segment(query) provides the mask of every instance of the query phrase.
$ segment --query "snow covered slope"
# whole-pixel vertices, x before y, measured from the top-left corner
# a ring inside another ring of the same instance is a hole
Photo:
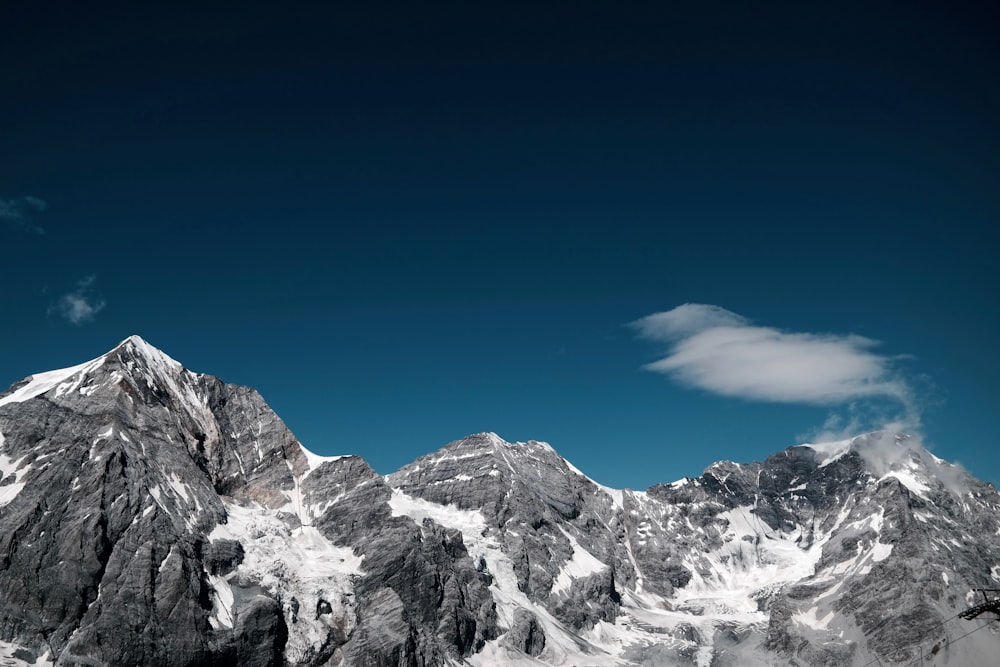
[[[407,466],[386,479],[396,490],[394,511],[461,531],[471,554],[492,576],[503,632],[474,662],[523,664],[748,665],[787,660],[803,664],[861,665],[877,658],[890,665],[935,650],[937,664],[965,664],[971,657],[984,658],[999,646],[992,630],[948,644],[970,628],[953,617],[966,606],[969,589],[994,583],[1000,554],[1000,501],[994,489],[935,457],[907,436],[877,433],[838,443],[793,447],[756,464],[717,463],[700,477],[657,486],[646,492],[612,490],[589,479],[543,442],[507,443],[494,434],[470,436]]]

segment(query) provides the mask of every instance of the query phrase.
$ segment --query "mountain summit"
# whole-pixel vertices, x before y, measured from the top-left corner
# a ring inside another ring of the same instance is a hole
[[[1000,582],[1000,497],[992,486],[931,455],[915,438],[879,432],[836,443],[797,445],[756,463],[719,462],[699,476],[639,491],[610,489],[590,479],[543,442],[509,443],[492,432],[468,436],[383,477],[356,456],[319,457],[304,448],[255,391],[191,371],[134,335],[103,356],[72,368],[35,374],[0,395],[0,663],[28,665],[555,665],[903,665],[921,657],[935,665],[992,664],[1000,639],[994,627],[957,618],[973,601],[971,590]]]

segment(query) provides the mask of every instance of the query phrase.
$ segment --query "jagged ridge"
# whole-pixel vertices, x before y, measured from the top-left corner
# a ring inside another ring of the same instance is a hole
[[[971,588],[1000,580],[1000,503],[995,488],[934,457],[913,439],[879,432],[843,442],[790,448],[756,464],[717,463],[698,477],[639,491],[608,489],[585,476],[543,442],[508,443],[494,434],[470,435],[383,478],[358,457],[318,457],[305,450],[255,391],[192,372],[136,336],[87,364],[30,377],[0,396],[0,657],[27,663],[184,665],[203,664],[385,665],[508,664],[671,665],[837,664],[904,663],[923,651],[938,664],[976,664],[1000,648],[997,635],[987,630],[950,644],[964,629],[953,619]]]

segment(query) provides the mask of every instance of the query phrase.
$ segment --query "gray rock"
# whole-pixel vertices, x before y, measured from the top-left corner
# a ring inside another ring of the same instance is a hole
[[[501,642],[503,646],[532,656],[539,656],[545,648],[545,637],[544,630],[533,613],[523,609],[518,609],[515,613],[511,627],[504,636]]]

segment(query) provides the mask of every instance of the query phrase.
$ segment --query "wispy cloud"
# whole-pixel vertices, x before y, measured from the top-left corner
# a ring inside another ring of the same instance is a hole
[[[823,405],[843,404],[860,399],[879,397],[895,399],[911,413],[913,402],[911,388],[894,368],[892,358],[876,353],[877,341],[857,335],[791,332],[753,324],[750,320],[718,306],[701,304],[686,304],[668,311],[653,314],[631,323],[642,337],[667,345],[666,356],[647,365],[647,369],[665,374],[683,384],[726,396],[772,402]]]
[[[92,320],[105,307],[106,303],[94,290],[95,276],[88,276],[78,282],[74,290],[62,295],[55,304],[50,307],[49,313],[58,315],[76,326]]]
[[[44,200],[30,196],[10,198],[0,198],[0,224],[23,232],[40,235],[45,233],[45,229],[34,221],[34,215],[47,209],[48,205]]]

